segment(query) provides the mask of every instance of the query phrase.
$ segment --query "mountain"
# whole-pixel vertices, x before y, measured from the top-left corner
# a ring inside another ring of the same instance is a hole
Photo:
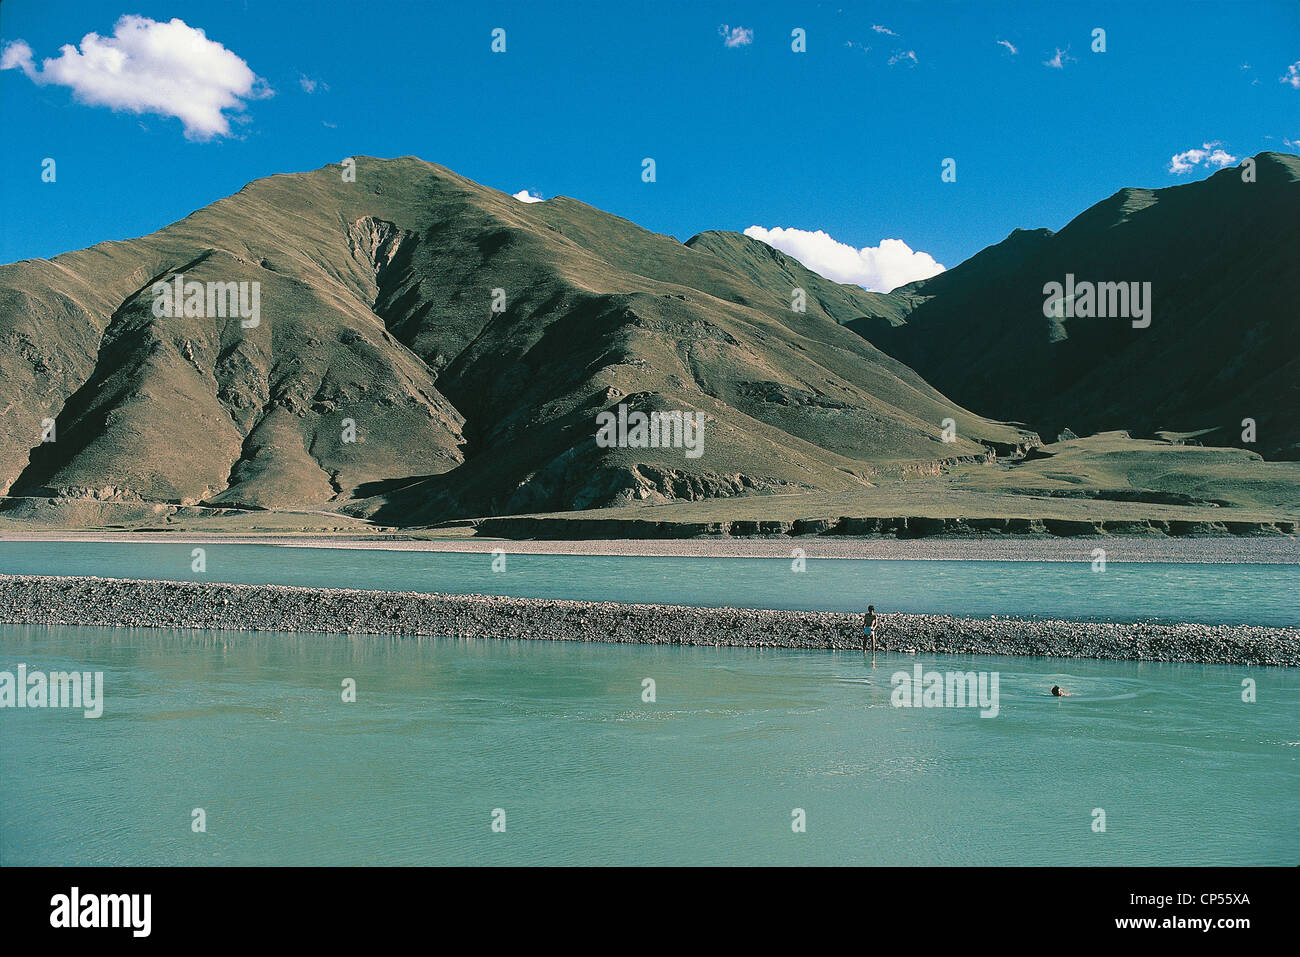
[[[864,489],[881,474],[1022,446],[1035,440],[1020,429],[966,411],[848,327],[867,315],[910,324],[917,314],[904,301],[829,282],[762,244],[737,234],[705,233],[683,244],[567,197],[527,204],[420,159],[357,159],[354,183],[336,166],[263,179],[146,237],[0,267],[0,430],[0,492],[22,497],[280,509],[335,508],[390,524],[428,523],[470,516],[688,500],[759,492]],[[699,412],[705,416],[703,455],[692,459],[679,448],[600,448],[595,441],[597,415],[622,405],[634,410]],[[170,289],[180,275],[184,283],[258,283],[257,323],[199,305],[195,315],[159,315],[155,283]],[[790,309],[795,286],[806,291],[806,312]],[[943,420],[955,423],[956,442],[942,442]],[[41,442],[44,422],[53,419],[53,441]]]
[[[1124,189],[1082,213],[1058,232],[1021,229],[944,274],[897,289],[881,307],[843,322],[961,404],[996,418],[1024,422],[1048,438],[1067,428],[1080,435],[1122,429],[1137,435],[1194,434],[1203,444],[1242,446],[1271,458],[1300,460],[1300,157],[1269,152],[1255,156],[1255,182],[1244,181],[1241,167],[1225,168],[1202,181],[1161,189]],[[1067,282],[1067,274],[1081,282],[1150,282],[1150,324],[1141,329],[1127,319],[1045,316],[1046,284]],[[1243,418],[1256,420],[1256,442],[1242,443]]]

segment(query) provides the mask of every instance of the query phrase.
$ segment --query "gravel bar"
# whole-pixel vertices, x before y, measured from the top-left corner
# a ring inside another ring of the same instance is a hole
[[[362,590],[97,578],[0,575],[0,622],[41,625],[72,625],[495,638],[652,644],[854,650],[861,647],[861,616],[838,613],[698,607]],[[948,615],[883,615],[878,648],[892,652],[1012,655],[1288,666],[1300,666],[1300,628],[1198,624],[1083,622],[1002,617],[975,619]]]

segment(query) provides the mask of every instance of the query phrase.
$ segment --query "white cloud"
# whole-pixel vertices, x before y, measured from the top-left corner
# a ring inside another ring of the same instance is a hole
[[[1075,58],[1070,55],[1067,47],[1066,51],[1056,47],[1053,57],[1046,61],[1043,61],[1043,65],[1057,69],[1064,69],[1066,63],[1075,61]]]
[[[535,193],[525,189],[511,195],[516,199],[524,203],[536,203],[544,201],[543,197]]]
[[[1300,149],[1300,137],[1299,135],[1295,141],[1288,139],[1284,137],[1283,142],[1287,147],[1295,149]]]
[[[88,32],[79,47],[63,44],[58,57],[45,59],[40,70],[35,67],[31,47],[22,40],[9,44],[0,57],[0,69],[20,69],[32,82],[69,87],[80,102],[139,114],[150,113],[179,118],[188,139],[205,140],[230,134],[229,118],[224,111],[244,110],[246,100],[272,95],[265,85],[240,57],[178,18],[162,23],[136,15],[123,15],[116,23],[111,38]]]
[[[299,84],[302,90],[309,95],[314,93],[318,89],[326,93],[330,89],[328,83],[309,77],[304,74],[300,74],[299,80]]]
[[[1238,161],[1238,157],[1229,154],[1222,149],[1214,149],[1207,158],[1207,162],[1220,168],[1234,164]]]
[[[859,285],[871,291],[888,292],[907,283],[939,274],[946,269],[927,253],[913,250],[900,239],[883,239],[877,247],[856,248],[840,242],[821,230],[814,231],[777,227],[771,229],[754,225],[743,231],[745,235],[763,242],[790,255],[809,269],[833,281]]]
[[[1207,151],[1194,148],[1175,155],[1171,157],[1169,172],[1180,175],[1189,172],[1204,159]]]
[[[1013,55],[1018,55],[1018,49],[1011,42],[1000,39],[995,42],[1004,47]]]
[[[30,78],[36,80],[32,49],[25,41],[17,40],[6,45],[0,56],[0,70],[4,70],[17,68]]]
[[[1237,163],[1238,158],[1228,153],[1220,147],[1220,141],[1204,142],[1200,148],[1194,148],[1172,155],[1168,172],[1177,175],[1182,175],[1190,172],[1203,162],[1220,168]]]
[[[739,26],[733,28],[725,24],[719,27],[719,33],[724,39],[724,45],[729,48],[733,48],[752,44],[754,35],[753,29]]]
[[[911,65],[916,65],[918,61],[914,51],[909,50],[904,52],[898,52],[891,56],[888,62],[891,66],[900,62],[909,61]]]
[[[890,36],[896,37],[899,35],[887,27],[873,23],[872,29],[876,32]]]
[[[1279,78],[1280,82],[1287,84],[1296,89],[1300,89],[1300,60],[1287,67],[1287,73],[1283,76]]]

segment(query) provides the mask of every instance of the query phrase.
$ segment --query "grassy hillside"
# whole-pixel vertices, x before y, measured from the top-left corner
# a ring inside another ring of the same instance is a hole
[[[397,526],[466,516],[688,500],[785,490],[840,492],[866,488],[881,469],[986,454],[984,442],[1004,449],[1027,441],[1019,429],[965,411],[839,322],[883,299],[823,280],[753,242],[700,237],[687,246],[568,198],[527,205],[422,160],[358,158],[356,182],[343,182],[338,166],[264,179],[149,236],[0,269],[0,395],[9,410],[0,422],[0,487],[20,502],[43,499],[337,510]],[[622,402],[636,409],[701,411],[707,418],[703,456],[689,460],[680,449],[597,448],[595,415]],[[245,329],[237,318],[154,316],[152,285],[179,274],[188,280],[261,283],[261,323]],[[789,309],[792,280],[811,292],[806,313]],[[56,419],[56,442],[39,443],[44,418]],[[943,419],[956,422],[957,442],[941,442]],[[357,442],[344,442],[346,419],[355,422]],[[492,311],[493,291],[500,289],[506,309]]]
[[[946,533],[1153,534],[1294,533],[1300,514],[1300,462],[1265,462],[1255,453],[1232,449],[1190,448],[1159,441],[1133,440],[1121,432],[1043,446],[1027,459],[961,465],[937,471],[913,470],[880,477],[874,487],[840,492],[782,493],[736,499],[650,505],[619,510],[538,514],[534,522],[488,521],[479,526],[487,534],[528,537],[675,537],[697,534],[894,534],[906,537]]]

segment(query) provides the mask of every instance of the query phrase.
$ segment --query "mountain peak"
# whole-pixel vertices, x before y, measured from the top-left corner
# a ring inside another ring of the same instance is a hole
[[[341,164],[264,178],[146,237],[63,255],[57,264],[0,266],[0,337],[18,346],[3,363],[0,402],[56,421],[58,442],[32,448],[29,417],[9,414],[0,423],[0,489],[46,497],[261,508],[332,507],[395,524],[794,489],[860,489],[876,465],[982,455],[984,441],[1014,445],[1020,431],[959,409],[908,369],[833,320],[866,314],[874,295],[817,277],[793,260],[739,234],[705,233],[688,246],[575,200],[528,205],[422,159],[357,157],[355,181],[343,180]],[[596,416],[621,402],[636,409],[699,412],[707,417],[706,454],[697,460],[672,447],[608,447],[595,444]],[[252,325],[227,312],[160,316],[153,311],[153,284],[182,275],[186,283],[257,288],[261,314]],[[960,423],[957,444],[939,440],[945,417]],[[806,308],[791,308],[796,285],[806,290]]]
[[[1258,171],[1267,170],[1271,173],[1277,173],[1293,181],[1300,181],[1300,155],[1286,153],[1274,151],[1262,151],[1254,157]]]
[[[1080,434],[1123,428],[1145,435],[1211,429],[1219,440],[1234,445],[1247,415],[1260,430],[1251,448],[1269,458],[1300,457],[1300,416],[1294,387],[1300,363],[1293,304],[1300,299],[1300,272],[1294,267],[1300,230],[1300,157],[1269,152],[1257,155],[1256,180],[1246,180],[1240,167],[1229,167],[1201,180],[1157,189],[1126,187],[1079,214],[1058,232],[1019,231],[941,275],[903,290],[920,296],[906,305],[903,321],[888,327],[851,324],[963,405],[1004,420],[1023,421],[1042,434],[1054,434],[1067,425]],[[1083,284],[1105,283],[1115,291],[1118,315],[1069,320],[1069,325],[1044,314],[1046,283],[1068,284],[1070,277]],[[1130,309],[1133,295],[1143,295],[1145,317]]]

